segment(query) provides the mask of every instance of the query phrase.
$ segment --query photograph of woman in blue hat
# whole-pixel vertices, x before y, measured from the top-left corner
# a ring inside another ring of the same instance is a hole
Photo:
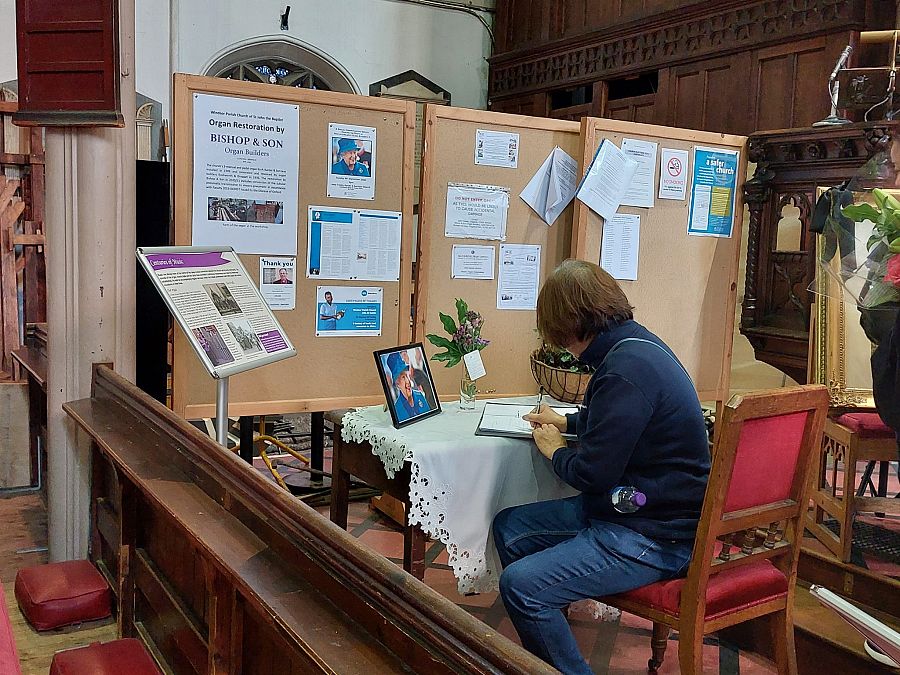
[[[332,164],[331,173],[335,175],[348,175],[370,177],[369,167],[359,161],[359,156],[360,148],[355,140],[346,138],[339,138],[337,141],[337,153],[338,161]]]
[[[377,351],[375,355],[378,364],[385,393],[395,426],[400,426],[440,412],[440,406],[421,343]],[[421,367],[416,369],[411,365],[411,355]],[[423,370],[420,374],[416,370]]]

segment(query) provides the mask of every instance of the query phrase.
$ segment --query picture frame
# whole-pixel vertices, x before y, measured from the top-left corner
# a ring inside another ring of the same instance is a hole
[[[816,272],[810,345],[809,372],[809,383],[823,384],[828,388],[831,409],[875,409],[870,360],[873,347],[860,324],[860,310],[851,294],[843,289],[837,279],[840,275],[840,261],[836,258],[828,262],[830,273],[820,268]],[[869,220],[856,225],[857,229],[856,238],[865,243],[874,225]],[[816,259],[821,260],[825,241],[820,235],[816,240]],[[862,243],[858,244],[860,260],[866,259]],[[817,198],[821,196],[826,188],[818,188]]]
[[[398,429],[440,413],[441,407],[422,342],[418,342],[374,351],[373,354],[393,426]]]

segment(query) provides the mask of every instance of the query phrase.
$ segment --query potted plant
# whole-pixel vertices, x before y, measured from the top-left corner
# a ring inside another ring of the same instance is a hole
[[[456,304],[458,324],[452,317],[443,313],[438,314],[445,330],[451,336],[448,338],[434,334],[429,334],[425,337],[434,345],[445,350],[432,356],[432,360],[445,362],[445,367],[452,367],[458,365],[466,354],[475,351],[482,351],[490,342],[480,336],[484,320],[481,314],[470,309],[464,300],[456,298]],[[460,385],[460,410],[474,410],[477,386],[470,376],[464,362]]]
[[[555,399],[565,403],[581,403],[589,381],[595,369],[585,362],[581,361],[568,350],[552,347],[542,341],[541,346],[531,354],[531,365],[532,373],[537,384]]]

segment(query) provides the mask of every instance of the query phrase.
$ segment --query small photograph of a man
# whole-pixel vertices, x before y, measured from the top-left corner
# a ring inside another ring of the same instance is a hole
[[[214,324],[193,329],[193,333],[201,347],[215,367],[235,360]]]
[[[425,395],[419,386],[414,383],[410,366],[404,358],[405,352],[393,352],[382,357],[390,376],[390,380],[395,390],[395,398],[394,403],[397,421],[402,422],[426,413],[432,410]]]
[[[243,319],[237,319],[232,321],[227,321],[227,326],[241,347],[245,355],[261,352],[262,348],[259,339],[247,320]]]
[[[292,268],[278,267],[265,267],[263,270],[263,284],[280,284],[282,285],[293,284],[293,275],[294,271]]]
[[[332,138],[332,160],[331,173],[335,175],[369,177],[371,174],[370,167],[360,161],[359,155],[360,149],[356,140],[347,138]],[[370,165],[371,163],[371,153],[367,151]],[[367,141],[358,141],[363,144],[371,144]]]
[[[241,308],[238,304],[225,284],[220,283],[216,284],[206,284],[202,286],[210,297],[216,309],[220,315],[225,316],[242,312]]]
[[[325,291],[324,296],[325,302],[320,303],[318,311],[319,326],[319,330],[337,330],[337,322],[345,316],[345,311],[339,308],[333,302],[333,294],[329,291]]]

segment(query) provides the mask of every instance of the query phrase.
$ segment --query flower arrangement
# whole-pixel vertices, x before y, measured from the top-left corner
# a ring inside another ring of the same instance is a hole
[[[883,189],[875,188],[871,192],[876,204],[862,203],[847,205],[840,210],[842,215],[856,222],[871,221],[874,225],[873,232],[866,244],[868,255],[865,263],[867,284],[859,299],[860,307],[873,308],[886,303],[900,300],[900,201]]]
[[[455,300],[459,325],[451,316],[443,313],[438,314],[446,332],[450,335],[450,339],[436,334],[429,334],[425,337],[434,345],[445,350],[432,356],[432,360],[445,362],[445,367],[451,367],[459,364],[465,354],[470,352],[483,350],[491,342],[481,337],[481,331],[484,324],[484,319],[480,313],[470,310],[466,302],[460,298]]]
[[[445,331],[450,335],[450,339],[431,333],[425,336],[431,344],[445,350],[431,357],[431,361],[443,361],[445,367],[449,368],[458,364],[468,352],[480,351],[489,345],[490,341],[481,337],[481,330],[484,325],[484,316],[470,309],[465,300],[456,298],[456,315],[459,325],[454,321],[452,316],[443,313],[439,315]],[[474,408],[477,389],[476,382],[469,377],[468,370],[465,370],[459,386],[459,400],[461,409],[468,410]]]

